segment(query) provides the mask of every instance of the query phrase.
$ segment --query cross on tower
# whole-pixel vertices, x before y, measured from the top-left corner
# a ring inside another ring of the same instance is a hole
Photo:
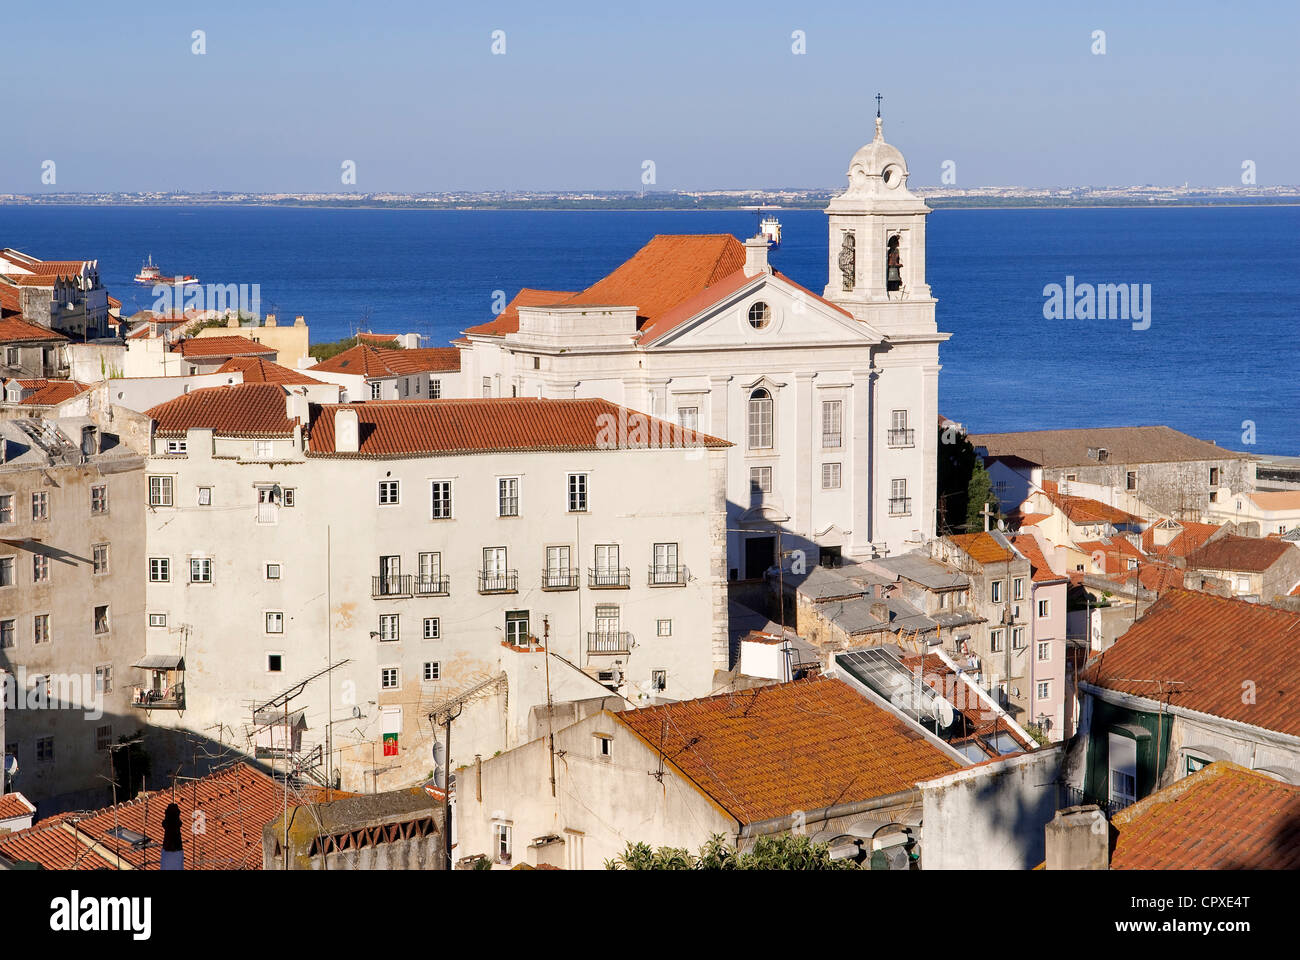
[[[881,93],[877,93],[874,98],[877,102],[877,118],[881,118],[880,104],[882,97]]]

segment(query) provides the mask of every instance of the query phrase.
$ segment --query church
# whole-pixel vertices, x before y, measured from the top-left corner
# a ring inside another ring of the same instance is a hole
[[[827,284],[819,295],[775,270],[769,261],[770,239],[762,233],[743,242],[730,235],[657,235],[621,266],[583,291],[522,289],[492,321],[467,329],[458,341],[464,390],[487,397],[602,398],[731,442],[726,477],[728,578],[757,578],[782,555],[801,550],[808,565],[897,554],[918,547],[935,534],[939,345],[951,335],[938,332],[925,266],[927,205],[907,187],[908,172],[903,153],[885,141],[879,115],[874,136],[849,162],[847,188],[828,204]]]

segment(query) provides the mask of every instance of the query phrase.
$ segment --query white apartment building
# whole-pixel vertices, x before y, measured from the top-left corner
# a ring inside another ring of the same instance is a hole
[[[885,142],[878,117],[875,138],[850,160],[848,189],[829,204],[828,283],[821,297],[774,270],[763,235],[741,243],[730,235],[656,236],[630,260],[582,292],[524,290],[491,322],[467,329],[460,345],[462,381],[472,396],[570,398],[599,397],[733,441],[727,463],[728,570],[731,578],[759,578],[780,550],[865,558],[912,549],[935,534],[938,346],[950,336],[936,330],[935,305],[925,275],[925,224],[929,209],[906,185],[908,173],[902,153]]]
[[[152,723],[189,732],[170,741],[187,761],[203,740],[208,752],[254,751],[318,777],[333,767],[344,790],[372,791],[415,782],[444,766],[442,731],[429,716],[455,700],[452,765],[513,747],[527,738],[530,710],[547,702],[547,682],[554,701],[621,694],[634,704],[710,693],[715,669],[727,669],[723,487],[727,444],[644,418],[601,400],[493,399],[383,402],[317,406],[270,383],[200,389],[154,408],[153,453],[148,462],[147,597],[147,707]]]

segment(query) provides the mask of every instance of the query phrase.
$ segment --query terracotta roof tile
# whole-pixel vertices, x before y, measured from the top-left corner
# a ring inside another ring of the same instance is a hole
[[[242,372],[244,383],[265,382],[283,385],[318,385],[323,383],[302,373],[260,357],[232,357],[215,372],[219,373]]]
[[[426,372],[457,372],[460,368],[460,351],[452,346],[440,348],[428,348],[393,350],[387,350],[383,359],[390,370],[396,375]]]
[[[519,398],[377,401],[355,404],[313,406],[308,451],[314,456],[374,457],[521,451],[588,450],[610,448],[673,447],[726,447],[728,442],[702,434],[691,434],[678,426],[599,399],[564,400]],[[360,451],[356,454],[338,454],[335,449],[335,413],[340,410],[356,411],[360,429]]]
[[[848,801],[870,799],[912,789],[919,780],[960,769],[961,765],[889,711],[876,706],[838,679],[817,678],[749,689],[741,692],[621,712],[611,715],[676,766],[721,807],[742,823],[752,823]]]
[[[1064,580],[1064,576],[1054,572],[1043,553],[1037,539],[1031,535],[1012,537],[1011,542],[1016,549],[1029,560],[1031,567],[1031,579],[1035,582],[1050,582]]]
[[[1117,836],[1110,863],[1111,869],[1132,870],[1168,869],[1191,870],[1270,869],[1300,869],[1300,788],[1228,762],[1216,762],[1120,811],[1112,820]]]
[[[1244,537],[1230,534],[1205,544],[1186,558],[1188,568],[1199,569],[1262,572],[1267,570],[1297,547],[1291,543],[1263,538]]]
[[[1052,481],[1043,481],[1042,492],[1071,522],[1078,524],[1096,524],[1100,523],[1123,524],[1139,524],[1145,522],[1141,517],[1094,499],[1070,495],[1061,494],[1056,483]]]
[[[33,814],[36,810],[20,793],[7,793],[0,796],[0,820],[23,817]]]
[[[1173,556],[1184,557],[1198,549],[1204,542],[1219,531],[1220,527],[1216,524],[1187,521],[1176,521],[1169,520],[1157,522],[1142,532],[1142,546],[1143,550],[1161,557]],[[1155,540],[1156,531],[1165,524],[1177,524],[1182,530],[1163,546],[1157,546]]]
[[[1162,425],[1090,428],[1017,432],[969,435],[969,439],[974,446],[986,448],[989,458],[1013,458],[1047,467],[1067,467],[1095,465],[1098,461],[1088,455],[1089,449],[1107,449],[1109,464],[1128,464],[1209,460],[1254,459],[1248,455],[1222,448]]]
[[[26,321],[18,317],[7,317],[0,320],[0,342],[55,341],[66,341],[67,337],[57,332]]]
[[[974,533],[951,535],[948,539],[979,563],[1000,563],[1018,559],[998,541],[990,532],[982,531]]]
[[[160,436],[183,436],[189,428],[208,428],[223,436],[250,437],[292,437],[294,422],[287,418],[284,387],[274,383],[246,383],[232,385],[201,388],[149,409],[145,414],[157,422],[156,434]]]
[[[88,385],[68,380],[49,380],[31,395],[19,402],[24,405],[38,405],[45,406],[59,404],[91,388]]]
[[[184,340],[171,349],[187,358],[193,357],[214,358],[239,356],[268,355],[273,357],[278,353],[275,349],[253,341],[243,336],[191,337]]]
[[[1080,675],[1080,680],[1111,690],[1155,700],[1166,699],[1173,705],[1300,737],[1300,675],[1294,668],[1294,651],[1300,636],[1300,613],[1198,592],[1172,589],[1155,601],[1144,615],[1107,650],[1092,660]],[[1253,683],[1254,702],[1244,703],[1243,678]],[[1156,680],[1166,681],[1163,695]]]
[[[500,313],[489,322],[468,328],[462,332],[468,335],[499,337],[518,332],[519,327],[518,306],[544,306],[557,304],[575,295],[573,291],[556,291],[522,288]]]
[[[369,379],[384,378],[423,372],[454,372],[460,370],[460,351],[454,347],[407,349],[378,348],[366,343],[360,343],[309,369],[321,372],[354,374],[363,376]]]

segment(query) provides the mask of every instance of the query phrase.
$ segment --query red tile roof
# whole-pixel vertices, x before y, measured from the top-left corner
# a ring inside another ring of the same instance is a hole
[[[162,819],[169,802],[179,805],[182,825],[196,823],[195,811],[200,811],[204,829],[199,834],[187,829],[182,831],[186,870],[217,870],[261,869],[263,828],[281,815],[286,799],[284,786],[247,764],[240,763],[198,780],[178,782],[173,789],[142,794],[132,801],[94,811],[74,822],[65,816],[53,827],[42,821],[30,829],[0,836],[0,854],[16,859],[35,860],[50,869],[86,868],[88,862],[97,867],[115,867],[119,856],[130,868],[156,870],[163,837]],[[145,835],[153,842],[142,851],[110,834],[116,826]],[[318,790],[297,796],[291,789],[287,801],[290,808],[318,799]],[[108,851],[98,861],[89,848],[93,842]]]
[[[1142,532],[1142,546],[1143,550],[1161,557],[1185,557],[1197,549],[1221,528],[1216,524],[1187,521],[1169,521],[1157,522]],[[1167,523],[1180,525],[1181,529],[1165,546],[1156,546],[1155,539],[1156,529]]]
[[[1142,697],[1300,737],[1300,674],[1294,669],[1295,649],[1300,639],[1300,613],[1198,592],[1174,589],[1163,594],[1114,645],[1090,661],[1079,680],[1107,689]],[[1243,697],[1243,680],[1250,680],[1254,697]]]
[[[62,334],[15,317],[6,317],[0,320],[0,342],[59,341],[66,341],[67,337]]]
[[[693,435],[678,426],[599,399],[567,400],[520,398],[374,401],[364,403],[314,406],[309,438],[309,454],[351,457],[414,456],[428,454],[470,454],[497,451],[543,451],[657,447],[727,447],[728,442],[699,433]],[[360,428],[360,452],[340,454],[335,451],[335,413],[340,410],[356,411]]]
[[[21,303],[19,291],[16,287],[4,281],[3,277],[0,277],[0,316],[7,314],[21,314]]]
[[[183,340],[172,348],[173,352],[178,352],[187,358],[214,358],[240,356],[267,355],[274,357],[278,352],[274,349],[241,336],[224,336],[192,337]]]
[[[870,799],[910,790],[920,780],[959,769],[961,765],[894,714],[873,704],[837,678],[815,678],[612,714],[613,719],[633,730],[651,749],[661,753],[713,801],[740,822],[747,824],[849,801]]]
[[[35,812],[35,807],[20,794],[15,792],[0,795],[0,820],[16,818],[28,816]]]
[[[284,388],[274,383],[245,383],[198,389],[149,409],[145,414],[157,422],[156,432],[157,436],[183,436],[189,428],[209,428],[222,436],[245,437],[292,437],[294,424],[287,416]]]
[[[38,405],[45,406],[59,404],[91,388],[88,385],[68,380],[48,380],[32,394],[19,402],[25,405]]]
[[[387,355],[383,358],[390,370],[398,375],[425,372],[457,372],[460,368],[460,350],[452,347],[392,350],[384,351]]]
[[[232,357],[215,372],[220,373],[239,372],[243,374],[243,383],[265,382],[283,385],[318,385],[323,383],[304,374],[260,357]]]
[[[1011,542],[1016,549],[1029,560],[1031,567],[1031,578],[1033,582],[1050,582],[1066,580],[1065,576],[1055,573],[1046,559],[1036,538],[1030,534],[1011,538]]]
[[[366,332],[357,334],[356,339],[361,342],[380,343],[393,343],[401,336],[397,334],[378,334]]]
[[[460,351],[453,347],[409,349],[376,348],[364,342],[310,368],[320,372],[343,373],[360,375],[370,379],[376,379],[425,372],[455,372],[460,370]]]
[[[1000,543],[990,532],[982,531],[975,533],[951,535],[948,539],[979,563],[1000,563],[1018,559]]]
[[[1263,538],[1244,537],[1230,534],[1205,544],[1186,558],[1188,567],[1196,569],[1260,572],[1267,570],[1298,547],[1288,542]]]
[[[522,288],[500,313],[489,322],[468,328],[462,332],[468,335],[499,337],[518,332],[519,327],[518,306],[545,306],[559,303],[575,295],[573,291],[554,291]]]
[[[1110,863],[1111,869],[1132,870],[1168,869],[1193,870],[1265,869],[1294,870],[1300,867],[1300,788],[1229,762],[1216,762],[1120,811],[1112,820],[1117,836]]]
[[[1072,522],[1078,524],[1097,524],[1101,523],[1122,524],[1138,524],[1146,522],[1140,517],[1094,499],[1063,494],[1059,492],[1057,485],[1054,481],[1044,480],[1042,484],[1042,493]]]

